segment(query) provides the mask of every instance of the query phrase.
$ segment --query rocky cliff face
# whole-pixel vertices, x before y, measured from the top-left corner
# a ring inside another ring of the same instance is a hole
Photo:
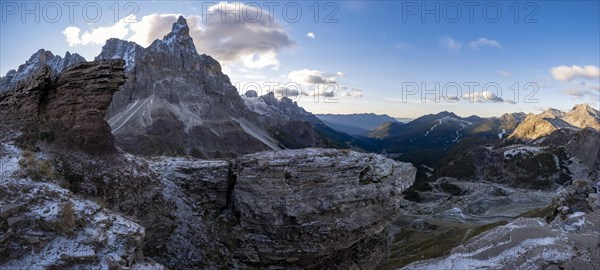
[[[362,154],[344,150],[307,149],[266,152],[243,156],[231,161],[200,161],[166,158],[155,161],[152,166],[155,170],[164,172],[163,182],[176,184],[168,190],[182,193],[176,198],[178,207],[178,224],[175,234],[182,234],[167,241],[168,251],[158,260],[168,266],[179,268],[202,264],[215,266],[218,260],[225,260],[226,265],[242,267],[324,268],[344,265],[348,268],[372,268],[385,258],[389,249],[389,240],[383,232],[385,225],[392,221],[400,206],[401,193],[413,183],[416,171],[411,165],[397,162],[372,154]],[[178,252],[183,246],[187,253]]]
[[[220,64],[208,55],[201,55],[197,53],[189,33],[189,29],[184,18],[180,17],[173,25],[172,31],[161,40],[154,41],[147,49],[130,42],[114,39],[107,42],[97,60],[120,58],[126,61],[127,80],[122,90],[115,94],[108,113],[108,122],[111,126],[118,146],[131,153],[146,155],[189,155],[200,158],[231,157],[243,154],[278,148],[269,134],[258,126],[254,114],[247,110],[237,91],[226,75],[221,72]]]
[[[515,139],[529,141],[527,140],[532,140],[549,135],[557,129],[552,123],[536,115],[532,114],[528,114],[526,118],[517,127],[509,137]]]
[[[27,78],[33,73],[46,66],[50,68],[52,74],[56,75],[68,67],[80,63],[85,62],[85,59],[81,56],[77,54],[66,53],[64,58],[60,56],[55,56],[51,51],[47,51],[41,48],[39,51],[32,55],[28,61],[16,70],[10,70],[5,77],[0,78],[0,92],[4,92],[15,86],[20,81]]]
[[[11,88],[0,94],[0,110],[3,115],[2,122],[14,124],[34,129],[36,133],[43,134],[49,140],[80,147],[87,150],[113,150],[113,138],[110,127],[103,118],[114,93],[125,80],[122,60],[105,61],[87,62],[74,65],[55,75],[51,67],[47,65],[41,66],[28,77],[18,82]]]
[[[585,104],[581,104],[573,107],[573,109],[566,113],[556,109],[548,109],[537,115],[529,114],[508,138],[526,141],[530,141],[547,136],[559,129],[578,129],[591,128],[600,131],[600,112]]]
[[[259,97],[256,92],[251,90],[242,97],[247,108],[251,111],[257,114],[256,118],[260,126],[264,127],[282,148],[290,148],[294,149],[310,147],[329,147],[346,148],[348,142],[352,140],[352,137],[344,133],[332,129],[326,125],[314,115],[306,111],[295,102],[285,96],[278,100],[272,92]]]
[[[131,267],[135,269],[165,269],[160,265],[144,257],[142,250],[145,229],[134,221],[119,214],[106,209],[94,202],[79,198],[69,191],[51,183],[42,183],[24,179],[17,180],[4,178],[0,185],[1,249],[0,269],[90,269],[98,267],[102,269],[121,269]]]
[[[576,127],[580,128],[584,128],[588,127],[600,131],[600,112],[586,104],[577,105],[570,111],[564,117],[565,121]]]

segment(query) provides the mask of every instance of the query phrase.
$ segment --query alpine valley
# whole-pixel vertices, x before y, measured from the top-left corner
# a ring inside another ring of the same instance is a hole
[[[505,113],[499,117],[459,116],[449,111],[425,115],[410,121],[399,121],[387,115],[363,114],[312,114],[290,99],[270,93],[260,96],[255,91],[240,94],[215,58],[197,52],[185,17],[179,17],[168,34],[145,47],[130,41],[110,38],[93,61],[86,61],[81,55],[68,53],[63,58],[41,48],[22,65],[0,78],[0,269],[600,269],[600,111],[582,103],[565,112],[550,108],[539,114]]]

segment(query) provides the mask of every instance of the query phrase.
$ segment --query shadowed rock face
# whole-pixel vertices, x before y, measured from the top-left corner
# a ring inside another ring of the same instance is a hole
[[[175,158],[162,158],[154,161],[150,167],[163,174],[162,182],[176,184],[164,190],[166,194],[179,192],[179,196],[172,196],[179,208],[175,214],[178,223],[172,237],[165,243],[166,249],[164,256],[156,259],[169,267],[183,268],[201,265],[208,269],[223,260],[229,265],[252,267],[312,268],[319,269],[331,267],[370,269],[382,262],[388,254],[390,242],[383,228],[392,221],[399,211],[402,194],[415,180],[416,169],[409,164],[397,162],[374,154],[366,154],[343,150],[309,148],[311,149],[272,151],[243,156],[231,161],[212,161]]]
[[[110,60],[108,61],[85,62],[70,67],[61,72],[58,76],[54,76],[51,67],[46,65],[41,67],[29,77],[16,83],[13,87],[0,94],[0,111],[3,115],[3,122],[21,125],[25,125],[38,130],[60,143],[68,144],[85,150],[96,151],[113,150],[113,138],[110,127],[103,118],[114,93],[125,81],[123,66],[125,61],[119,60]]]
[[[396,162],[379,155],[365,154],[349,151],[325,149],[306,149],[298,151],[280,151],[259,153],[242,157],[236,161],[236,180],[232,199],[243,233],[237,255],[251,262],[312,267],[320,267],[330,265],[354,265],[361,268],[367,268],[377,264],[389,246],[380,235],[384,228],[399,211],[402,192],[412,185],[417,170],[409,164]],[[377,241],[372,252],[360,249]]]
[[[185,18],[181,17],[173,24],[172,31],[160,40],[156,40],[145,49],[134,43],[115,39],[108,40],[97,60],[120,58],[126,61],[127,80],[122,90],[115,94],[108,113],[108,122],[111,126],[118,146],[127,152],[144,155],[162,155],[175,156],[188,155],[200,158],[213,158],[230,157],[278,148],[276,143],[269,144],[273,139],[259,127],[254,115],[245,106],[237,91],[226,75],[222,73],[220,64],[210,56],[197,54]]]
[[[30,57],[30,59],[16,70],[10,70],[4,77],[0,78],[0,92],[4,92],[15,86],[20,81],[25,79],[43,67],[48,66],[54,76],[66,68],[79,63],[85,62],[85,59],[81,56],[77,54],[66,53],[64,58],[57,55],[56,56],[50,51],[40,49]]]

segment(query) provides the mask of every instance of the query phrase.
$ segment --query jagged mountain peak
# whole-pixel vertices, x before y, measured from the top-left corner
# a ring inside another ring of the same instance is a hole
[[[187,20],[182,16],[179,16],[177,22],[173,24],[171,33],[172,32],[179,33],[185,35],[189,35],[189,28],[187,24]]]
[[[551,119],[556,118],[561,118],[565,116],[565,113],[557,109],[552,108],[548,108],[538,115],[543,118],[549,118]]]
[[[598,118],[600,115],[599,111],[593,108],[587,104],[578,104],[574,106],[569,113],[574,112],[587,113],[593,116]]]
[[[574,106],[572,110],[565,114],[564,120],[570,124],[576,127],[580,128],[584,128],[589,127],[600,131],[600,112],[586,104],[580,104],[575,106]]]
[[[192,55],[196,55],[197,53],[193,40],[190,35],[188,25],[186,19],[182,16],[180,16],[177,21],[173,24],[171,32],[164,36],[163,40],[155,40],[148,48],[155,48],[159,50],[169,49],[172,52],[177,52],[181,54]]]

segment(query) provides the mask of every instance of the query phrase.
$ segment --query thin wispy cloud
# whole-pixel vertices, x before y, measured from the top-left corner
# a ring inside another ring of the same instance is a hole
[[[504,70],[500,70],[498,73],[503,77],[507,78],[511,76],[512,74],[511,72]]]
[[[404,42],[398,42],[393,45],[393,47],[400,50],[404,50],[409,49],[413,47],[412,44]]]
[[[462,48],[462,44],[459,42],[450,37],[446,36],[439,39],[440,44],[451,52],[454,53],[459,53]]]
[[[475,50],[479,50],[482,47],[488,47],[501,49],[503,47],[502,46],[498,41],[485,38],[484,39],[483,37],[478,39],[470,41],[468,44],[468,48]]]

